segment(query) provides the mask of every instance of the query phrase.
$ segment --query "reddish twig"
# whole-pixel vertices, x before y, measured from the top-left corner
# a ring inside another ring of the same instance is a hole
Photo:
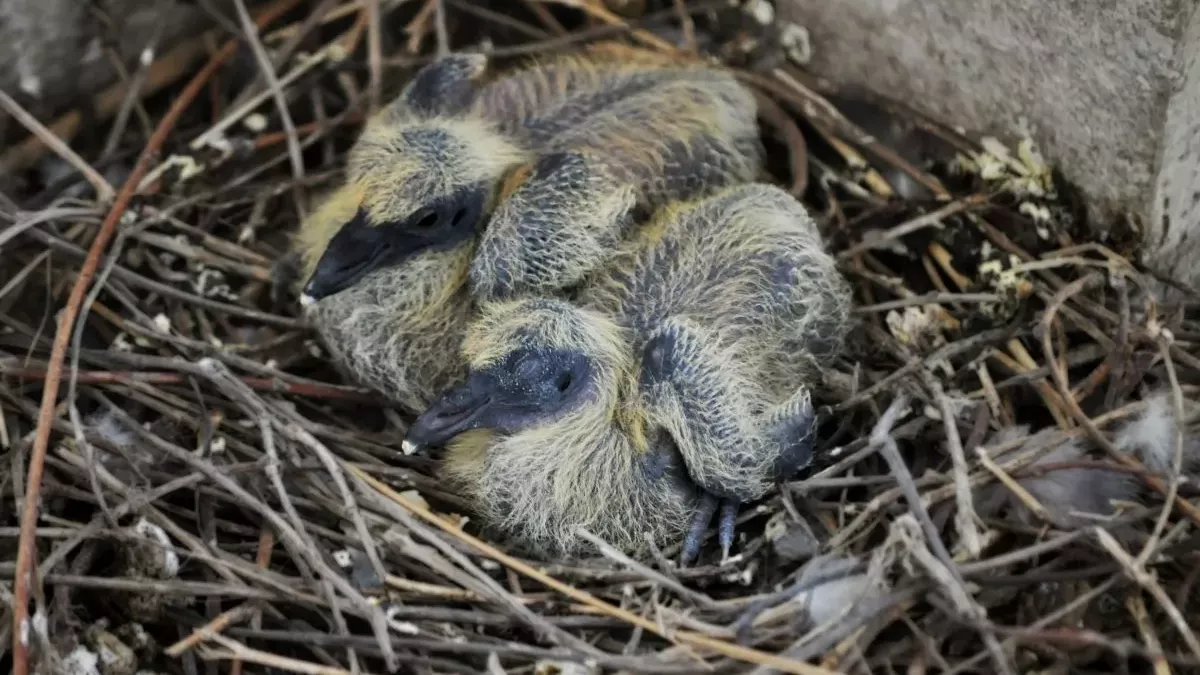
[[[74,323],[103,254],[142,179],[150,168],[180,117],[220,66],[236,52],[237,40],[229,40],[192,79],[176,98],[160,122],[141,153],[134,168],[118,193],[90,248],[59,320],[49,362],[38,417],[37,430],[30,455],[13,587],[13,675],[26,675],[29,671],[28,645],[22,637],[29,635],[27,629],[29,592],[33,583],[37,510],[50,436],[56,413],[56,401],[63,373],[63,366]],[[296,5],[299,0],[281,0],[262,11],[256,21],[259,26],[266,25]]]
[[[379,402],[379,397],[363,389],[327,384],[314,384],[291,382],[269,377],[242,376],[238,378],[251,389],[320,399],[353,401],[365,403]],[[180,373],[160,371],[91,371],[78,371],[77,382],[81,384],[129,384],[178,385],[187,383],[187,377]],[[0,368],[0,374],[23,379],[44,380],[49,376],[48,370],[40,368]]]

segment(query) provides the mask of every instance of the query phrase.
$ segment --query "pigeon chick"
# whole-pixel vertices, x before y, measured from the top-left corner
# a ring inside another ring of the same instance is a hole
[[[443,474],[474,502],[485,522],[520,547],[545,555],[577,554],[585,545],[574,533],[580,527],[632,553],[646,550],[646,534],[659,544],[684,537],[684,561],[694,558],[712,514],[722,505],[718,532],[725,554],[732,544],[737,504],[761,498],[775,481],[790,475],[810,461],[814,417],[807,387],[823,362],[838,353],[849,322],[851,299],[848,285],[823,247],[813,220],[796,200],[778,187],[750,184],[729,188],[706,198],[665,208],[585,283],[573,304],[557,298],[527,298],[488,304],[471,325],[461,350],[470,367],[465,382],[444,392],[410,428],[405,444],[412,448],[445,445]]]
[[[303,304],[335,356],[361,381],[415,411],[423,408],[432,395],[462,374],[456,350],[473,302],[468,279],[504,279],[504,289],[566,286],[594,267],[631,225],[630,212],[640,199],[653,201],[663,194],[690,196],[753,177],[761,166],[753,99],[728,72],[610,45],[488,78],[483,55],[452,55],[423,68],[389,107],[370,120],[349,156],[347,180],[302,224],[295,243],[303,261]],[[506,245],[480,244],[490,214],[510,195],[551,195],[539,203],[555,217],[515,233],[498,233]],[[606,180],[577,182],[579,159],[640,180],[634,185]],[[614,142],[631,121],[640,125],[625,144]],[[693,160],[678,153],[711,149]],[[653,137],[655,146],[641,147],[640,142]],[[519,269],[520,284],[507,272]]]

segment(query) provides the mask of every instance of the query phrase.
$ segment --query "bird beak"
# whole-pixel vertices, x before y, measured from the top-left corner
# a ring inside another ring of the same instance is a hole
[[[340,292],[352,286],[377,267],[377,256],[372,255],[348,257],[341,251],[330,249],[322,257],[304,289],[300,301],[303,306],[310,306],[321,299]]]
[[[418,417],[408,431],[402,445],[405,454],[412,454],[424,448],[442,445],[460,433],[479,427],[481,419],[490,408],[493,400],[491,395],[477,386],[477,382],[470,381],[443,394],[423,413]]]
[[[392,228],[370,226],[367,221],[366,211],[360,208],[355,217],[345,224],[331,239],[302,292],[301,303],[307,306],[351,287],[371,272],[390,263],[393,256],[388,253],[399,246],[397,234]]]

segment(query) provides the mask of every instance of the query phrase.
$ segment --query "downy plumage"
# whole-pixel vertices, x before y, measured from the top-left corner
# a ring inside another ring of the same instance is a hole
[[[772,484],[809,463],[814,418],[808,390],[820,364],[839,350],[850,319],[850,289],[823,247],[813,220],[795,199],[777,187],[753,184],[729,188],[705,199],[664,209],[583,286],[574,303],[548,298],[528,298],[485,305],[462,345],[469,372],[465,382],[443,394],[411,427],[406,442],[414,447],[446,445],[444,474],[475,502],[486,523],[520,547],[542,554],[570,554],[584,548],[574,529],[581,527],[625,550],[644,551],[647,534],[660,544],[686,533],[684,560],[698,552],[701,534],[719,503],[723,503],[720,540],[727,553],[737,504],[762,497]]]
[[[578,282],[612,250],[641,212],[669,199],[694,197],[726,185],[755,178],[761,163],[753,97],[727,72],[642,51],[610,45],[488,78],[483,55],[453,55],[423,68],[393,103],[369,121],[349,156],[347,181],[302,225],[295,244],[304,261],[302,302],[335,355],[363,382],[411,409],[421,409],[433,394],[462,373],[456,350],[465,322],[473,310],[469,279],[483,300],[525,290],[555,292]],[[486,224],[499,205],[495,230]]]

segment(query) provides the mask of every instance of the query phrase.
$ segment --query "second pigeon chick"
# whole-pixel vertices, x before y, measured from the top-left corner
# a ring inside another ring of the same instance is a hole
[[[729,188],[709,198],[666,209],[626,245],[580,293],[576,304],[545,298],[500,302],[485,307],[462,343],[469,369],[466,382],[445,392],[409,429],[408,448],[447,444],[443,473],[473,499],[485,521],[519,546],[544,554],[576,554],[584,545],[575,533],[579,526],[625,550],[644,551],[647,534],[660,544],[685,534],[684,561],[697,553],[703,531],[721,502],[720,539],[726,553],[731,544],[737,503],[761,498],[774,480],[790,475],[810,461],[814,417],[807,388],[821,362],[839,351],[849,321],[850,289],[823,248],[813,220],[796,200],[777,187],[754,184]]]
[[[497,273],[474,274],[475,279],[503,279],[504,289],[569,285],[614,247],[631,222],[627,211],[643,195],[697,196],[722,185],[751,179],[760,167],[754,100],[728,73],[699,64],[683,65],[669,58],[609,46],[514,71],[484,82],[484,57],[456,54],[421,70],[396,101],[368,124],[350,156],[347,181],[301,226],[296,247],[304,256],[305,296],[311,318],[339,360],[364,383],[417,410],[461,372],[456,349],[473,300],[467,286],[472,263]],[[476,255],[477,242],[491,211],[511,193],[539,194],[539,207],[554,216],[489,238],[505,245],[479,247],[492,253]],[[575,160],[584,157],[602,167],[616,167],[642,178],[633,190],[628,183],[576,181]],[[693,161],[677,153],[709,147]],[[636,132],[621,132],[632,121],[642,125]]]

